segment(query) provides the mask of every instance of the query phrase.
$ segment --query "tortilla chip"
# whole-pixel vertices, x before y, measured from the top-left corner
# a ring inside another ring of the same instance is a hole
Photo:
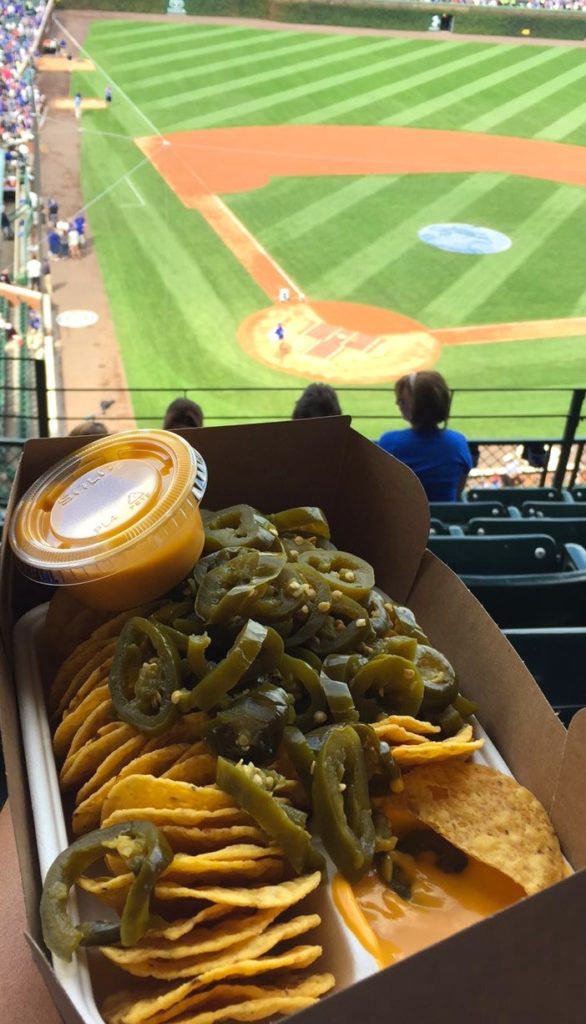
[[[109,673],[112,662],[116,644],[115,640],[106,642],[101,641],[96,651],[92,657],[84,661],[72,679],[66,686],[51,716],[53,722],[58,721],[67,710],[72,710],[96,685],[96,678],[94,674],[97,669],[102,668]]]
[[[409,810],[422,821],[469,855],[499,870],[513,879],[530,895],[565,877],[564,865],[558,840],[545,810],[533,794],[509,777],[487,767],[471,763],[449,763],[420,768],[405,775],[405,797]]]
[[[60,783],[63,788],[71,788],[82,783],[93,774],[96,769],[111,753],[115,753],[125,742],[137,736],[136,731],[125,723],[115,722],[100,728],[95,738],[89,741],[70,758],[66,760],[60,771]]]
[[[276,907],[284,909],[294,905],[319,886],[321,879],[320,871],[278,884],[258,888],[218,887],[211,886],[191,888],[170,882],[160,881],[155,888],[155,893],[158,899],[169,900],[189,898],[203,900],[234,907],[254,907],[261,909]]]
[[[248,985],[218,985],[190,999],[189,1008],[197,1013],[195,1017],[191,1015],[186,1019],[192,1024],[211,1024],[220,1019],[254,1020],[280,1013],[286,1013],[309,1005],[332,988],[335,982],[331,974],[311,976],[299,982],[270,988]],[[122,993],[108,998],[102,1008],[102,1013],[108,1024],[160,1024],[170,1017],[165,1011],[170,994],[166,992],[159,996],[151,996],[137,1002],[133,994]],[[210,1005],[224,1009],[205,1010]],[[179,988],[191,989],[189,984]],[[218,1017],[218,1013],[225,1015]]]
[[[155,959],[131,963],[125,961],[125,950],[114,947],[100,947],[103,954],[124,970],[136,977],[152,977],[163,980],[172,980],[198,976],[212,969],[218,970],[224,969],[226,973],[233,974],[239,961],[254,959],[272,949],[281,942],[298,936],[318,926],[322,922],[318,914],[300,916],[291,920],[270,926],[261,934],[230,946],[226,952],[221,951],[214,955],[208,955],[178,958],[169,962]]]
[[[379,726],[376,730],[377,736],[382,740],[390,744],[421,744],[426,742],[425,736],[415,732],[410,731],[399,725],[392,723],[374,723]]]
[[[107,817],[103,816],[101,824],[104,827],[129,820],[148,820],[160,827],[170,826],[189,827],[202,827],[210,825],[227,826],[245,824],[250,820],[238,807],[226,808],[194,810],[187,808],[153,808],[149,807],[131,808],[123,807],[111,812]]]
[[[188,828],[180,826],[164,826],[162,830],[174,852],[192,854],[215,850],[228,846],[243,843],[252,843],[259,845],[267,844],[269,840],[265,833],[256,826],[252,825],[234,825],[230,827],[206,828]]]
[[[164,938],[172,941],[181,937],[191,931],[199,925],[223,918],[231,914],[232,908],[215,904],[207,907],[191,917],[170,922],[163,922],[158,926],[148,929],[143,939],[150,941],[157,938]]]
[[[390,715],[385,718],[373,723],[372,726],[377,732],[386,725],[397,725],[418,734],[425,735],[438,734],[441,730],[440,726],[420,720],[408,715]]]
[[[102,813],[103,803],[113,787],[120,779],[132,774],[143,774],[157,775],[160,770],[173,763],[189,745],[178,743],[156,750],[148,750],[149,743],[140,754],[121,768],[117,776],[110,778],[88,796],[83,799],[79,793],[80,805],[73,811],[72,829],[75,834],[79,835],[99,826]]]
[[[56,758],[61,761],[70,758],[89,741],[93,739],[100,728],[116,718],[107,683],[102,683],[92,690],[74,711],[65,715],[53,738],[53,747]]]
[[[121,745],[115,749],[98,765],[93,774],[78,791],[75,801],[77,805],[102,786],[104,782],[117,776],[120,768],[135,758],[144,747],[147,739],[142,735],[134,733],[123,743],[124,736],[120,735]]]
[[[163,779],[145,775],[133,775],[119,781],[111,791],[104,806],[104,817],[109,817],[114,810],[132,807],[147,807],[167,810],[181,808],[196,810],[212,810],[236,806],[235,801],[216,786],[193,786],[185,782]]]
[[[215,756],[208,754],[200,754],[181,760],[166,771],[162,777],[173,780],[186,782],[199,785],[207,785],[215,781],[217,760]]]
[[[212,928],[196,927],[184,936],[181,941],[162,938],[145,937],[136,946],[129,948],[117,949],[118,963],[123,964],[139,963],[146,960],[172,960],[220,951],[261,934],[273,921],[279,912],[278,907],[270,910],[258,911],[246,917],[231,917],[226,920],[222,920]]]
[[[476,750],[481,749],[484,745],[484,739],[473,741],[473,729],[471,725],[466,725],[454,736],[441,741],[427,741],[421,744],[397,746],[392,748],[392,753],[396,763],[403,767],[427,764],[431,762],[439,762],[455,758],[460,759],[467,758]]]

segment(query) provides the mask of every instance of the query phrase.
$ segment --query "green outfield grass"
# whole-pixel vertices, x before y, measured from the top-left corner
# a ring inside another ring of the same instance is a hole
[[[143,395],[135,400],[136,415],[158,419],[167,399],[181,389],[272,387],[291,390],[247,395],[239,390],[204,395],[206,419],[289,416],[296,395],[307,383],[256,365],[238,347],[234,334],[242,318],[268,304],[265,296],[195,211],[187,211],[133,144],[135,136],[219,126],[312,123],[404,125],[530,137],[586,145],[586,65],[580,48],[467,43],[460,40],[360,37],[251,30],[239,27],[174,24],[99,21],[91,27],[85,46],[100,70],[73,77],[72,90],[100,96],[108,80],[115,89],[111,109],[83,114],[82,181],[91,234],[96,244],[130,387],[169,387],[169,396]],[[586,277],[582,255],[586,226],[586,189],[501,174],[301,178],[275,179],[264,189],[223,198],[309,296],[360,302],[392,308],[433,327],[586,315]],[[437,365],[454,387],[576,386],[586,382],[583,338],[445,348]],[[506,396],[461,396],[453,409],[470,435],[556,434],[569,399],[557,393],[523,396],[513,393]],[[418,228],[439,220],[481,223],[505,232],[514,240],[510,251],[493,257],[468,257],[440,252],[418,241]],[[385,428],[394,412],[390,395],[365,390],[345,397],[344,406],[371,437]],[[487,412],[508,417],[494,421]]]

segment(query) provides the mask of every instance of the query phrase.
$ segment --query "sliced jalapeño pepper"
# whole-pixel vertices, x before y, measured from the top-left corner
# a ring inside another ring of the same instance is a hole
[[[424,695],[421,709],[423,713],[431,710],[442,710],[456,698],[458,693],[458,685],[454,669],[446,657],[435,649],[419,643],[416,651],[415,664],[423,680],[424,686]]]
[[[280,534],[285,533],[295,533],[311,535],[329,540],[331,535],[329,525],[323,511],[316,507],[295,507],[270,515],[269,518]]]
[[[57,857],[49,869],[44,883],[40,909],[43,937],[48,948],[62,959],[69,961],[79,945],[104,945],[120,941],[123,946],[131,946],[137,943],[147,929],[149,922],[149,899],[157,879],[172,861],[173,854],[164,836],[150,821],[131,821],[93,831],[79,838]],[[116,850],[124,859],[131,862],[135,878],[129,891],[119,923],[99,922],[86,922],[76,927],[68,916],[67,905],[70,889],[87,868],[112,850]]]
[[[210,710],[221,702],[228,692],[237,685],[259,655],[269,633],[269,628],[250,619],[240,631],[225,658],[218,664],[191,690],[175,690],[172,695],[173,704],[183,713],[196,708],[200,710]]]
[[[205,523],[205,554],[229,547],[241,547],[254,548],[266,551],[270,550],[274,543],[278,532],[268,519],[259,513],[249,505],[242,504],[229,507],[211,515]]]
[[[195,602],[195,610],[203,622],[207,624],[221,623],[226,624],[236,617],[246,618],[257,599],[264,593],[267,585],[278,577],[285,564],[285,556],[279,553],[263,552],[245,548],[232,552],[232,557],[209,569],[200,583]]]
[[[222,757],[218,757],[216,781],[220,789],[232,796],[238,805],[255,820],[260,827],[278,843],[295,871],[302,873],[319,870],[323,871],[325,866],[323,858],[313,845],[309,834],[299,822],[298,816],[289,814],[285,805],[275,797],[271,789],[265,787],[263,775],[252,765],[233,764]]]
[[[180,681],[180,665],[177,650],[164,631],[165,627],[160,627],[151,620],[136,616],[126,622],[119,636],[109,677],[109,691],[118,717],[146,735],[157,736],[170,727],[177,715],[177,710],[171,699]],[[149,642],[155,654],[145,659],[142,652],[145,639]]]
[[[355,707],[353,697],[347,684],[343,681],[331,678],[322,671],[320,678],[320,683],[333,723],[345,723],[358,722],[359,714]]]
[[[371,565],[359,557],[347,552],[320,550],[304,551],[299,554],[299,561],[310,566],[320,573],[331,588],[340,591],[347,596],[357,601],[365,600],[375,583],[374,571]]]
[[[397,655],[379,655],[368,662],[359,669],[351,683],[351,689],[357,705],[361,710],[360,699],[368,696],[373,697],[381,710],[391,713],[416,716],[423,700],[424,686],[423,680],[415,664]]]
[[[285,691],[280,687],[267,683],[259,686],[251,691],[236,698],[230,706],[220,711],[212,721],[206,731],[206,736],[212,743],[218,753],[232,760],[238,760],[244,757],[257,765],[265,766],[273,761],[283,738],[285,727],[294,714]]]
[[[368,870],[373,860],[376,838],[369,797],[367,776],[362,748],[358,735],[350,725],[331,728],[317,755],[313,778],[312,801],[315,813],[318,820],[321,838],[328,853],[342,874],[350,881],[356,881]]]

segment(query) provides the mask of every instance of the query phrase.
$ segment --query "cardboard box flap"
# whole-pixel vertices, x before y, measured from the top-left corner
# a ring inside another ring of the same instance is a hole
[[[582,709],[573,718],[569,726],[557,788],[551,808],[551,816],[567,856],[576,870],[586,867],[586,709]]]
[[[322,1024],[325,1020],[340,1024],[379,1024],[383,1021],[405,1021],[432,1024],[543,1024],[559,1020],[566,1024],[584,1024],[583,940],[586,876],[584,872],[551,888],[388,968],[317,1004],[296,1017],[299,1024]]]
[[[529,788],[549,810],[554,796],[566,739],[566,731],[522,661],[491,618],[458,577],[430,552],[426,552],[408,602],[433,644],[447,656],[456,670],[463,693],[479,704],[478,717],[518,781]],[[563,828],[561,838],[565,847],[566,836]]]

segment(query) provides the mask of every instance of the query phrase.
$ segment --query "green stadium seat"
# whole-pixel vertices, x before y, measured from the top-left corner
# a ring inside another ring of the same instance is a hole
[[[429,548],[435,554],[459,575],[494,575],[540,573],[556,572],[561,569],[564,561],[565,549],[557,545],[554,540],[546,535],[539,534],[521,537],[508,535],[485,537],[480,536],[448,537],[429,537]]]
[[[566,499],[559,489],[552,487],[523,487],[486,488],[472,488],[464,493],[464,500],[470,503],[478,502],[483,503],[495,500],[507,506],[513,505],[519,507],[523,501],[534,501],[544,502],[566,500],[571,502],[572,498],[568,495]]]
[[[505,634],[529,669],[548,700],[566,727],[576,711],[586,706],[586,674],[583,669],[586,662],[586,628],[568,628],[532,629],[506,629]]]
[[[581,518],[586,517],[586,503],[581,505],[579,502],[564,502],[566,501],[552,502],[524,501],[521,506],[521,513],[523,517],[552,518]]]
[[[445,524],[466,524],[473,518],[478,516],[478,509],[470,506],[464,502],[430,502],[430,511],[432,518],[438,519]],[[510,518],[511,513],[504,505],[497,501],[493,501],[483,505],[482,515],[489,516]],[[519,515],[516,509],[513,514]]]
[[[586,486],[575,486],[570,489],[570,493],[572,497],[575,502],[586,502]]]
[[[486,517],[480,517],[471,520],[466,530],[469,536],[491,536],[507,534],[514,536],[534,534],[547,535],[559,544],[575,543],[586,547],[586,518],[581,517],[563,518],[550,518],[542,517],[511,519],[493,519]]]

